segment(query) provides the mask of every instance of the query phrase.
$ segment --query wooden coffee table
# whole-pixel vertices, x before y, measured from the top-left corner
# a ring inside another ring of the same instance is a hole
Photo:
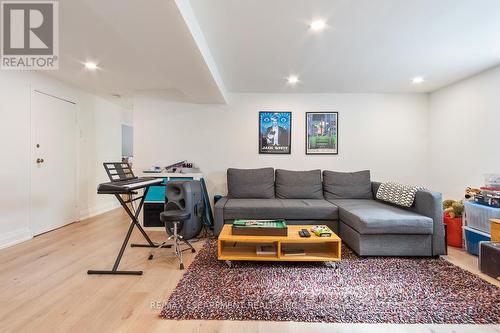
[[[341,261],[341,239],[334,233],[329,237],[320,237],[311,232],[311,225],[288,225],[288,236],[258,236],[232,235],[231,229],[231,225],[225,224],[218,238],[218,260],[224,260],[231,267],[233,260],[248,261],[318,261],[327,263],[330,266],[336,267],[336,262]],[[256,249],[258,245],[272,245],[276,254],[257,254]],[[305,253],[300,255],[286,255],[282,252],[288,249],[303,249]],[[302,229],[307,229],[311,234],[310,238],[299,237],[298,231]]]

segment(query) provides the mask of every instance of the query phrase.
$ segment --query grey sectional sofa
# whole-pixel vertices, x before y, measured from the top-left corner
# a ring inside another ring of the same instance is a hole
[[[227,169],[228,195],[219,200],[215,206],[215,235],[219,234],[224,224],[232,223],[236,219],[286,219],[288,224],[326,224],[339,235],[344,242],[359,255],[372,256],[436,256],[446,253],[442,215],[441,194],[421,189],[417,192],[413,206],[408,208],[397,206],[375,199],[380,183],[370,181],[370,171],[350,173],[317,170],[305,171],[292,171],[269,168],[260,169]]]

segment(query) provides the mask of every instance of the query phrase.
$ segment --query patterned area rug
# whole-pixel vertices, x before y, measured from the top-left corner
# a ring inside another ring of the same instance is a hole
[[[343,259],[337,269],[327,267],[320,263],[272,263],[238,262],[231,269],[217,259],[217,243],[211,240],[204,245],[170,297],[160,315],[166,319],[245,320],[321,322],[360,323],[393,323],[500,324],[500,289],[442,259],[420,258],[391,258],[379,257],[365,258],[357,257],[350,249],[343,247]]]

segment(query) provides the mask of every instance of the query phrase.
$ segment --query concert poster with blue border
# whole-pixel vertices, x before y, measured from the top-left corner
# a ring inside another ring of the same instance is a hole
[[[291,154],[291,140],[292,118],[292,112],[287,112],[260,111],[259,114],[259,154]]]

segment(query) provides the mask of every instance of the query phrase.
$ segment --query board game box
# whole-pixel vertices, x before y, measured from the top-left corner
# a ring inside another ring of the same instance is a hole
[[[238,219],[233,222],[232,229],[232,235],[266,236],[288,236],[288,229],[285,220],[250,220]]]

